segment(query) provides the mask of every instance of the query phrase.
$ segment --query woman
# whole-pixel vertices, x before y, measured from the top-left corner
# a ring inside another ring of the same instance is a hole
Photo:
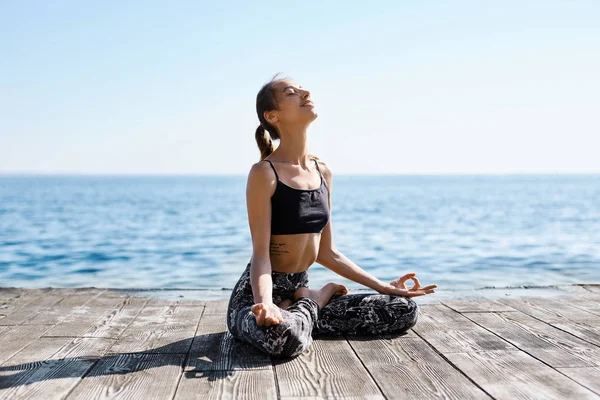
[[[320,334],[337,335],[367,335],[404,332],[416,324],[419,310],[416,303],[410,297],[433,293],[437,285],[421,287],[415,273],[409,273],[387,284],[361,269],[337,250],[333,242],[331,216],[332,171],[317,157],[307,153],[307,127],[318,117],[308,90],[288,79],[274,78],[258,92],[256,106],[260,124],[256,131],[256,137],[262,160],[253,164],[249,172],[246,191],[247,207],[253,250],[252,256],[231,294],[227,314],[227,328],[235,338],[248,342],[262,351],[277,357],[292,357],[300,354],[310,347],[313,337]],[[344,285],[329,282],[319,290],[309,289],[307,270],[315,261],[339,275],[374,289],[379,293],[350,294]],[[408,290],[404,284],[410,278],[416,284]],[[273,145],[273,139],[281,140],[276,150]]]

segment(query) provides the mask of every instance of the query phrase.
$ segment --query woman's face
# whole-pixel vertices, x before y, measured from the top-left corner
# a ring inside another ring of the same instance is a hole
[[[279,110],[275,111],[279,124],[311,123],[317,116],[309,91],[293,81],[286,80],[275,83],[276,97],[278,102]]]

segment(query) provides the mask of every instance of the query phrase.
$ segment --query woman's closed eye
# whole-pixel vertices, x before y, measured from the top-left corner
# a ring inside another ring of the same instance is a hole
[[[288,96],[296,94],[300,94],[300,93],[297,89],[293,88],[289,88],[290,91],[286,92],[287,97]],[[301,86],[300,88],[302,88]]]

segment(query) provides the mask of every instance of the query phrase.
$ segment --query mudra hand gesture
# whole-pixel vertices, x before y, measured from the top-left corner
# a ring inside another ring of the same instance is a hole
[[[254,314],[257,322],[257,325],[262,326],[266,326],[275,325],[283,322],[283,318],[281,314],[278,306],[270,302],[265,302],[263,303],[257,303],[251,306],[251,310]]]
[[[388,286],[384,289],[383,293],[388,294],[401,295],[399,296],[411,297],[420,296],[432,293],[435,293],[436,284],[434,284],[423,287],[420,286],[420,283],[414,272],[410,272],[390,282]],[[416,283],[410,288],[406,288],[405,282],[410,279]]]

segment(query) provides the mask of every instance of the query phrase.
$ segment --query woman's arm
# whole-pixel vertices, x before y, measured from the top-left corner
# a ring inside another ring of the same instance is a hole
[[[360,268],[360,267],[350,260],[340,252],[336,250],[337,251],[328,252],[326,256],[322,256],[315,261],[341,276],[358,283],[373,289],[380,293],[391,293],[390,290],[393,286],[386,283]]]
[[[428,285],[422,288],[415,272],[410,272],[388,283],[383,282],[363,270],[338,251],[330,253],[329,257],[318,262],[342,276],[371,288],[382,294],[398,295],[408,297],[422,296],[427,294],[434,293],[437,286],[436,284]],[[404,283],[409,280],[413,280],[415,284],[409,288]]]
[[[398,295],[409,297],[420,296],[435,292],[436,284],[421,287],[419,281],[414,272],[408,273],[388,283],[383,282],[362,269],[346,257],[334,246],[332,235],[332,225],[331,218],[321,234],[319,249],[316,262],[335,272],[339,275],[373,289],[380,293]],[[325,163],[321,163],[321,170],[329,188],[329,209],[331,209],[332,173]],[[416,283],[413,287],[407,289],[405,282],[410,279]]]
[[[331,218],[329,222],[323,230],[321,234],[319,249],[316,262],[331,270],[341,276],[371,288],[381,293],[385,293],[392,285],[385,283],[362,269],[342,254],[334,245],[332,234],[332,223]],[[332,172],[326,163],[320,162],[319,166],[328,186],[330,214],[332,209],[332,203],[331,199],[332,193]]]
[[[250,270],[250,278],[252,287],[254,303],[256,304],[260,303],[273,304],[272,295],[272,282],[270,262],[262,260],[257,262],[253,261]]]
[[[271,205],[270,198],[275,189],[274,175],[266,162],[257,162],[251,168],[248,177],[246,192],[246,196],[248,219],[251,234],[253,251],[250,270],[250,277],[254,300],[256,304],[261,303],[272,304],[272,284],[270,256],[269,252],[270,240]]]

